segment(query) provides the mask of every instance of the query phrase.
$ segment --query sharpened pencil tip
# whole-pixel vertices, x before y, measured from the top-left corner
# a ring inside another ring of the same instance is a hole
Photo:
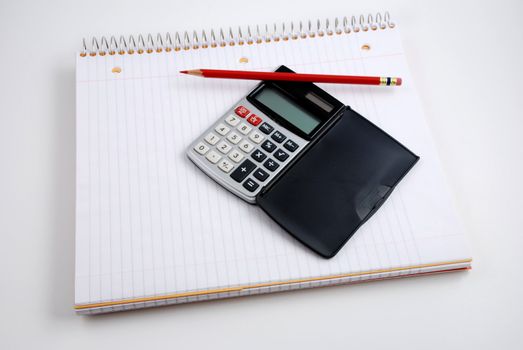
[[[179,72],[184,74],[188,74],[188,71],[186,70],[181,70],[183,71],[179,71]]]

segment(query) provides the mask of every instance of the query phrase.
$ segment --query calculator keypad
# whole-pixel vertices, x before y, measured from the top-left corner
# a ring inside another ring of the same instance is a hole
[[[232,187],[243,189],[244,193],[250,193],[247,197],[252,198],[260,187],[268,182],[282,166],[300,147],[304,141],[288,137],[278,130],[278,126],[263,120],[267,118],[251,112],[249,108],[239,105],[222,118],[194,144],[192,148],[197,156],[202,158],[209,169],[216,169],[210,177],[217,176],[229,178],[234,183],[238,183]]]

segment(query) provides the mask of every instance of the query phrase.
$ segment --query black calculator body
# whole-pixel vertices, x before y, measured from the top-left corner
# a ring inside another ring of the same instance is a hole
[[[312,83],[263,81],[221,117],[188,147],[187,155],[199,168],[214,180],[245,201],[258,204],[267,214],[296,238],[323,257],[331,258],[365,221],[370,218],[390,194],[395,186],[417,161],[418,157],[376,126]],[[282,65],[277,72],[293,72]]]

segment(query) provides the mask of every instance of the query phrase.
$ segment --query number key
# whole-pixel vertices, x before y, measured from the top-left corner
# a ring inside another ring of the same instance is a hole
[[[194,150],[200,154],[203,155],[209,150],[209,147],[202,142],[199,142],[195,147],[194,145]]]
[[[259,132],[255,130],[248,136],[254,142],[258,144],[264,139],[264,136]]]
[[[244,140],[239,144],[239,148],[246,153],[250,153],[254,148],[254,146],[250,143],[245,140]]]
[[[219,141],[219,137],[213,133],[211,132],[205,137],[205,141],[209,143],[210,145],[214,145]]]
[[[233,151],[229,153],[228,157],[233,160],[233,161],[237,163],[241,161],[244,157],[244,155],[240,152],[237,150],[233,150]]]
[[[253,128],[244,123],[243,123],[238,126],[238,129],[242,134],[247,135],[252,129]]]
[[[235,126],[240,122],[240,119],[233,115],[229,115],[225,120],[226,123],[234,127]]]
[[[237,134],[237,133],[233,131],[227,137],[227,141],[228,139],[231,143],[236,144],[243,138]]]
[[[227,134],[230,130],[230,128],[226,126],[222,123],[220,123],[215,129],[216,132],[223,136]]]
[[[217,145],[217,148],[221,153],[226,154],[233,148],[227,143],[228,142],[222,141]]]

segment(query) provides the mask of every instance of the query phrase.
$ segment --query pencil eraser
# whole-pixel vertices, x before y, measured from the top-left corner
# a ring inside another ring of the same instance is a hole
[[[401,78],[397,78],[396,84],[397,86],[402,85],[402,79]]]

